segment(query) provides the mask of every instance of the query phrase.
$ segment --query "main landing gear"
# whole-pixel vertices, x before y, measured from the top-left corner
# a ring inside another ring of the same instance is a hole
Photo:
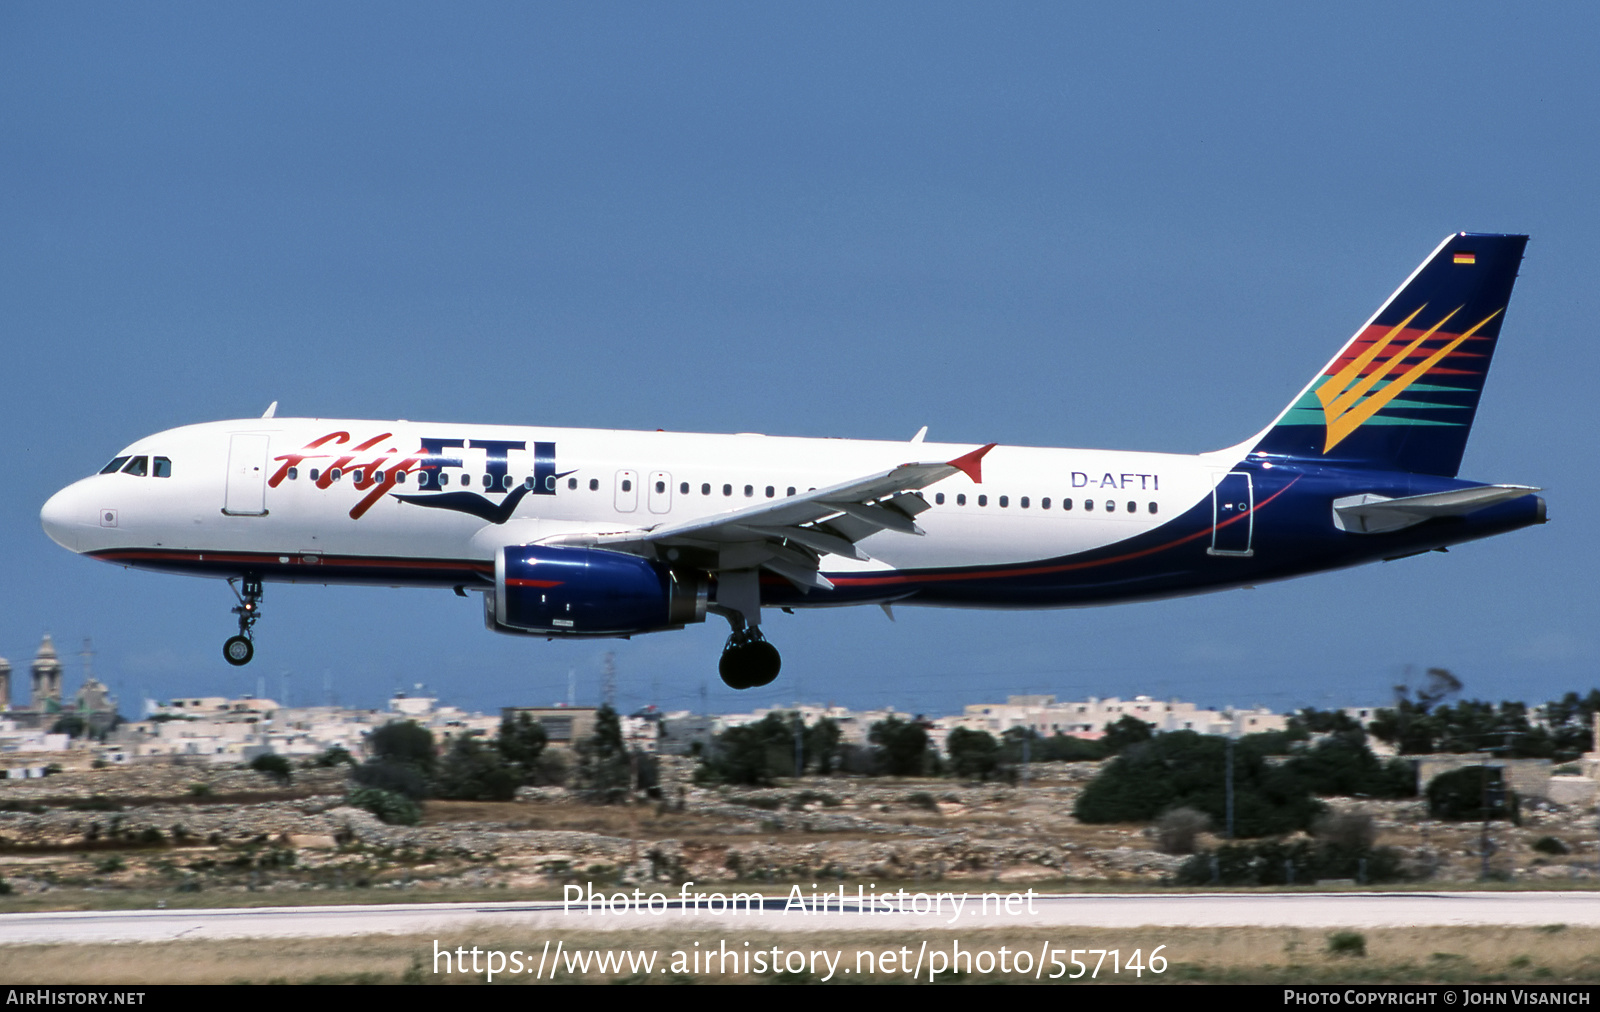
[[[241,666],[249,663],[253,657],[252,627],[260,616],[260,601],[263,595],[262,584],[258,578],[246,576],[242,579],[242,587],[236,587],[234,577],[227,581],[240,603],[231,610],[238,618],[239,634],[225,640],[223,648],[224,657],[230,665]]]
[[[728,639],[719,663],[719,672],[723,681],[733,689],[744,689],[765,686],[777,678],[781,665],[780,653],[755,626],[742,626],[735,629]]]

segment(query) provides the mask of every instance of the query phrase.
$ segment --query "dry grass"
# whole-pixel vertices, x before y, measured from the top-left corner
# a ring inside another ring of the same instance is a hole
[[[658,962],[647,978],[631,974],[560,975],[565,982],[623,980],[645,983],[808,981],[812,974],[756,974],[672,971],[673,952],[714,951],[725,941],[739,952],[770,948],[843,951],[839,968],[857,968],[857,952],[909,949],[913,962],[925,938],[931,950],[948,951],[958,939],[962,949],[1038,953],[1046,943],[1053,949],[1118,949],[1123,960],[1136,948],[1146,957],[1158,945],[1169,964],[1165,973],[1111,974],[1108,956],[1097,979],[1113,983],[1343,983],[1600,982],[1600,929],[1550,928],[1383,929],[1364,932],[1366,956],[1331,954],[1328,932],[1292,929],[1163,929],[1059,931],[1027,929],[964,933],[848,933],[789,935],[754,933],[734,939],[714,932],[560,933],[564,949],[656,950]],[[200,941],[110,945],[0,947],[0,979],[19,984],[299,983],[482,983],[484,974],[431,972],[435,940],[440,949],[520,950],[533,964],[546,939],[499,926],[439,935],[210,942]],[[946,974],[946,981],[987,982],[1034,980],[1032,974],[985,972]],[[910,980],[910,973],[836,974],[837,982],[893,982]],[[530,974],[506,975],[494,983],[537,983]]]

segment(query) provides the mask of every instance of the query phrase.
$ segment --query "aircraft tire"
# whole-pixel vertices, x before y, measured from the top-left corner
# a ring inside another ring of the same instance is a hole
[[[770,684],[777,676],[781,667],[781,657],[777,649],[762,639],[728,646],[724,651],[719,664],[719,673],[722,679],[729,687],[742,690]]]
[[[249,638],[241,635],[236,635],[226,640],[223,649],[223,655],[227,662],[235,666],[242,666],[248,664],[253,657],[253,644]]]

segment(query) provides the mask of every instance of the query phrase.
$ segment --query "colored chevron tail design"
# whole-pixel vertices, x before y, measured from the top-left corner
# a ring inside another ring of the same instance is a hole
[[[1459,233],[1446,238],[1260,437],[1253,452],[1266,456],[1309,459],[1350,466],[1455,477],[1459,467],[1527,239],[1521,235]]]

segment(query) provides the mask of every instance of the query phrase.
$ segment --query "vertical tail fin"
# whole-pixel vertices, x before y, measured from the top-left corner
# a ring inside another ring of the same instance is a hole
[[[1258,440],[1254,453],[1323,461],[1342,465],[1455,477],[1459,467],[1527,239],[1521,235],[1459,233],[1448,237],[1384,304]]]

